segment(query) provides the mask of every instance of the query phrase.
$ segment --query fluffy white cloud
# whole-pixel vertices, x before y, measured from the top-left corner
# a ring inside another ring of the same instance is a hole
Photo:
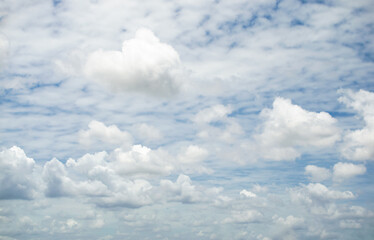
[[[110,148],[121,146],[129,146],[132,142],[132,137],[129,133],[125,131],[121,131],[117,126],[113,125],[107,126],[101,122],[94,120],[88,124],[88,130],[81,130],[79,133],[79,142],[83,145],[88,147],[94,145],[98,143],[103,147],[112,147]]]
[[[34,175],[35,169],[35,163],[33,159],[26,156],[25,152],[19,147],[14,146],[0,152],[0,199],[30,199],[34,197],[38,189],[37,184],[36,175]]]
[[[212,170],[207,168],[203,166],[203,161],[208,157],[209,153],[207,150],[196,145],[189,145],[186,149],[182,150],[182,151],[177,157],[178,164],[176,164],[176,168],[178,168],[182,170],[182,172],[187,173],[212,173]]]
[[[343,192],[335,190],[331,190],[324,185],[319,183],[310,183],[307,185],[303,185],[299,187],[291,189],[290,192],[291,200],[294,202],[305,204],[311,212],[319,214],[324,213],[322,214],[327,214],[331,215],[332,213],[330,208],[334,206],[333,203],[337,200],[355,199],[355,195],[352,192],[348,191]]]
[[[333,176],[334,180],[339,181],[343,181],[343,180],[351,178],[358,175],[362,175],[365,174],[366,170],[366,167],[363,165],[357,165],[350,163],[346,163],[340,162],[336,164],[335,164],[333,168]]]
[[[197,135],[201,138],[206,139],[211,139],[218,140],[222,141],[226,143],[231,143],[235,142],[239,136],[243,134],[242,127],[235,120],[235,119],[228,116],[232,111],[231,106],[225,106],[220,104],[218,105],[214,105],[210,107],[200,110],[192,119],[194,123],[196,123],[200,130]]]
[[[45,195],[49,197],[59,197],[72,195],[76,193],[76,184],[66,175],[68,174],[64,164],[55,158],[45,164],[43,170],[43,179],[46,185]]]
[[[247,197],[248,198],[256,198],[257,196],[256,194],[244,189],[241,191],[240,190],[240,195],[243,196]]]
[[[345,96],[340,97],[339,101],[344,103],[355,110],[362,116],[365,123],[365,127],[361,129],[349,132],[344,136],[344,144],[342,150],[342,155],[348,159],[357,160],[374,160],[374,93],[363,90],[356,92],[349,90],[344,90],[340,92]]]
[[[167,96],[175,94],[179,90],[181,73],[179,54],[170,46],[162,42],[155,36],[153,32],[147,29],[138,29],[134,38],[123,42],[122,51],[106,51],[100,50],[95,52],[90,55],[86,63],[85,72],[88,77],[110,86],[114,91],[131,91],[144,92],[156,96]]]
[[[202,124],[206,123],[205,124],[217,121],[221,121],[227,118],[227,115],[231,113],[232,111],[230,107],[219,104],[220,105],[215,105],[211,107],[203,109],[204,110],[199,111],[193,119],[195,123]]]
[[[305,173],[311,181],[316,182],[320,182],[329,179],[331,176],[331,174],[330,170],[325,168],[316,166],[314,165],[307,165],[305,168]]]
[[[133,145],[130,151],[124,151],[119,148],[114,150],[111,156],[111,168],[119,174],[125,176],[137,176],[168,175],[173,171],[174,167],[170,161],[169,161],[172,157],[166,152],[162,150],[151,150],[150,148],[140,145]]]
[[[212,188],[204,189],[197,186],[193,185],[191,179],[186,175],[180,174],[175,182],[168,180],[160,180],[160,190],[159,194],[162,195],[161,199],[172,201],[176,201],[184,203],[210,202],[213,202],[216,198],[220,198],[218,194],[223,190],[220,188]]]
[[[336,120],[327,113],[325,112],[316,113],[307,111],[296,105],[292,104],[290,100],[278,97],[273,101],[273,109],[265,109],[261,111],[261,116],[264,120],[261,133],[255,136],[255,140],[262,151],[260,156],[266,159],[277,160],[291,160],[297,158],[301,154],[295,147],[327,147],[333,145],[339,138],[339,129],[335,126]]]

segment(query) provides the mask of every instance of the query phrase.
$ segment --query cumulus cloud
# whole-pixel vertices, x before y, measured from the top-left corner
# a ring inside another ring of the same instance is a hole
[[[42,177],[46,185],[45,195],[49,197],[60,197],[67,196],[75,194],[76,188],[75,183],[67,176],[67,172],[64,164],[55,158],[49,161],[44,165]]]
[[[85,67],[85,75],[107,85],[117,91],[133,91],[146,93],[155,96],[169,96],[178,92],[180,85],[181,69],[179,55],[172,47],[162,42],[155,36],[153,32],[147,29],[137,30],[134,38],[123,42],[122,51],[109,51],[99,50],[91,54],[88,58]]]
[[[307,165],[305,168],[305,173],[311,181],[316,182],[320,182],[329,179],[331,176],[331,174],[330,170],[325,168],[316,166],[314,165]]]
[[[217,121],[221,121],[227,118],[227,115],[231,113],[232,111],[230,107],[219,104],[220,105],[215,105],[211,107],[207,108],[204,109],[198,112],[193,119],[196,123],[200,124],[209,123]]]
[[[338,99],[339,101],[356,110],[363,119],[365,123],[364,128],[348,132],[344,137],[344,142],[342,150],[342,155],[348,159],[357,160],[374,160],[374,93],[368,91],[362,90],[355,92],[348,90],[343,90],[339,91],[344,95]]]
[[[236,140],[238,136],[242,135],[243,133],[242,127],[235,121],[235,119],[228,116],[232,111],[231,107],[220,104],[205,108],[199,111],[192,119],[194,123],[198,126],[200,130],[197,135],[201,138],[206,139],[213,139],[222,141],[226,143],[232,143]]]
[[[208,157],[209,153],[206,149],[203,148],[196,145],[189,145],[186,149],[182,150],[182,151],[177,157],[179,164],[175,167],[179,167],[184,173],[212,173],[212,170],[207,168],[203,166],[203,161]]]
[[[111,163],[112,169],[116,171],[118,174],[126,176],[135,176],[154,175],[158,176],[163,175],[169,175],[173,171],[174,167],[170,161],[171,156],[165,151],[161,150],[153,150],[147,147],[140,145],[135,145],[128,151],[124,151],[119,148],[114,150],[111,156]]]
[[[117,126],[113,125],[107,126],[104,123],[94,120],[88,124],[88,130],[81,130],[79,133],[79,141],[83,146],[89,147],[98,143],[103,147],[113,147],[123,146],[125,147],[131,145],[132,141],[132,137],[129,133],[125,131],[121,131]]]
[[[261,111],[261,116],[264,120],[261,133],[255,136],[256,144],[261,148],[261,157],[266,159],[275,160],[292,160],[300,156],[300,152],[295,148],[300,147],[325,147],[332,146],[339,138],[339,129],[335,126],[336,120],[327,113],[323,112],[318,113],[305,110],[298,106],[291,103],[291,100],[278,97],[273,101],[273,109],[265,109]]]
[[[0,199],[30,199],[34,197],[38,189],[36,177],[35,173],[36,167],[35,161],[31,158],[27,157],[24,151],[20,148],[16,146],[0,151]]]
[[[248,198],[256,198],[257,196],[256,194],[247,190],[243,189],[244,190],[240,191],[240,195],[243,196],[247,197]]]
[[[353,177],[358,175],[362,175],[365,174],[366,170],[366,167],[363,165],[357,165],[350,163],[346,163],[340,162],[336,164],[335,164],[333,168],[333,177],[335,181],[342,181]]]
[[[290,189],[291,200],[296,203],[301,203],[307,206],[311,211],[315,213],[332,214],[330,208],[336,200],[343,200],[354,199],[356,196],[352,192],[348,191],[343,191],[345,192],[335,190],[331,190],[323,184],[319,183],[310,183],[307,185],[303,185],[300,187]]]

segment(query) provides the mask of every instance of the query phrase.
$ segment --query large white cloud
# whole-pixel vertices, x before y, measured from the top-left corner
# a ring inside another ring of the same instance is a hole
[[[99,145],[103,148],[99,150],[102,150],[107,147],[112,148],[122,146],[126,147],[132,144],[132,137],[127,131],[122,131],[115,125],[106,126],[104,123],[94,120],[88,124],[88,130],[81,130],[79,133],[79,142],[83,145],[87,147],[91,147],[94,145]]]
[[[336,120],[327,113],[323,112],[318,113],[305,110],[296,105],[292,104],[290,100],[278,97],[273,101],[273,109],[265,109],[261,111],[261,116],[264,120],[261,133],[255,136],[255,140],[261,151],[261,157],[273,160],[291,160],[297,158],[300,154],[296,147],[326,147],[331,146],[340,138],[339,129],[335,126]]]
[[[313,165],[307,165],[305,168],[305,173],[311,181],[318,182],[320,182],[328,179],[331,177],[331,173],[330,170],[322,167],[320,167]]]
[[[134,38],[123,42],[122,51],[106,51],[100,50],[93,53],[88,58],[85,68],[85,72],[88,77],[110,86],[113,90],[120,91],[131,91],[144,92],[156,96],[169,96],[174,94],[179,90],[181,73],[179,54],[170,46],[162,42],[155,36],[153,32],[147,29],[139,29],[136,33]]]
[[[350,163],[346,163],[340,162],[336,164],[335,164],[333,168],[333,176],[334,180],[338,181],[342,181],[353,177],[359,175],[363,175],[366,171],[366,167],[363,165],[357,165]]]
[[[38,185],[37,176],[35,170],[36,165],[34,160],[26,156],[25,152],[19,147],[14,146],[0,152],[0,199],[30,199],[34,197],[38,188],[37,183]]]
[[[374,160],[374,93],[363,90],[356,92],[349,90],[344,90],[340,92],[344,94],[340,99],[339,97],[339,101],[344,103],[348,106],[356,110],[363,119],[365,123],[364,128],[348,132],[344,138],[344,144],[342,150],[343,156],[348,159],[357,160]]]

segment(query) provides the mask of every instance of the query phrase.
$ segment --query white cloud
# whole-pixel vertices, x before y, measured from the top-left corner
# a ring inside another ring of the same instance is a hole
[[[146,142],[151,142],[159,140],[161,140],[163,136],[160,130],[155,127],[154,126],[143,123],[142,124],[138,124],[134,126],[134,131],[135,129],[134,135],[140,139]]]
[[[257,196],[256,194],[251,192],[244,189],[241,191],[240,190],[240,195],[244,196],[248,198],[256,198]]]
[[[323,214],[327,214],[331,215],[333,214],[330,208],[334,206],[333,203],[337,200],[345,200],[357,198],[352,192],[348,191],[340,192],[342,191],[332,190],[328,189],[326,186],[320,183],[310,183],[307,185],[302,185],[301,187],[297,187],[290,190],[291,200],[296,203],[300,203],[305,204],[312,213]]]
[[[303,226],[305,221],[303,218],[299,217],[295,217],[291,215],[284,218],[276,216],[272,216],[274,217],[272,219],[278,224],[282,225],[287,228],[299,228]]]
[[[364,128],[348,132],[344,137],[344,142],[342,150],[342,155],[348,159],[357,160],[374,160],[374,93],[363,90],[356,92],[349,90],[342,90],[343,91],[339,91],[344,95],[338,99],[343,103],[357,111],[359,115],[363,117],[365,124]]]
[[[0,36],[0,70],[4,69],[3,68],[3,63],[6,62],[6,59],[8,55],[9,47],[9,43],[5,36],[4,37],[1,33]]]
[[[112,162],[110,164],[112,169],[120,175],[127,176],[152,176],[169,175],[174,169],[173,164],[169,161],[172,157],[165,151],[161,150],[153,150],[147,147],[140,145],[135,145],[128,151],[124,151],[119,148],[114,150],[110,157]]]
[[[260,222],[263,218],[263,214],[260,212],[256,210],[246,210],[242,211],[236,211],[232,212],[231,217],[224,219],[223,223],[249,223]]]
[[[205,149],[196,145],[189,145],[189,146],[181,151],[175,159],[179,162],[174,166],[179,169],[183,172],[188,174],[193,173],[201,173],[199,174],[206,173],[210,174],[213,172],[211,169],[204,167],[203,163],[209,155],[209,152]]]
[[[43,179],[46,185],[45,195],[48,197],[60,197],[72,195],[76,193],[76,184],[66,175],[68,174],[64,164],[55,158],[47,162],[46,162],[43,168]]]
[[[0,153],[0,199],[30,199],[34,197],[38,188],[37,184],[36,175],[34,175],[36,165],[34,160],[26,156],[25,152],[19,147],[14,146],[10,148],[2,151]]]
[[[296,105],[292,104],[290,100],[278,97],[273,101],[273,109],[265,109],[261,111],[261,116],[264,120],[261,133],[255,136],[256,145],[257,143],[262,150],[261,155],[264,159],[279,160],[292,160],[300,156],[300,152],[295,147],[325,147],[332,146],[339,138],[339,129],[335,126],[336,120],[327,113],[325,112],[316,113],[307,111]]]
[[[164,200],[171,201],[175,201],[185,203],[211,202],[215,202],[216,199],[220,199],[225,200],[224,198],[222,199],[218,194],[223,190],[220,188],[212,188],[204,189],[197,186],[193,185],[191,179],[186,175],[180,174],[177,179],[175,183],[169,180],[160,180],[160,192],[157,194],[160,194],[159,198]]]
[[[220,105],[215,105],[211,107],[203,109],[204,110],[199,111],[193,119],[193,121],[199,124],[206,124],[217,121],[221,121],[226,119],[228,114],[230,114],[232,111],[230,107],[219,104]]]
[[[140,29],[136,31],[135,38],[123,42],[122,51],[106,51],[100,50],[93,53],[88,58],[85,68],[85,72],[88,77],[95,79],[100,82],[110,86],[114,91],[131,91],[142,92],[157,96],[169,96],[178,92],[180,85],[180,61],[178,53],[170,46],[162,42],[155,36],[153,32],[147,29]]]
[[[333,168],[333,177],[335,181],[342,181],[353,177],[358,175],[362,175],[366,173],[366,167],[363,165],[357,165],[350,163],[346,163],[340,162],[336,164],[335,164]]]
[[[316,166],[314,165],[307,165],[305,168],[305,173],[311,181],[316,182],[320,182],[329,179],[331,176],[331,174],[330,170],[325,168]]]
[[[109,147],[113,148],[115,147],[122,146],[126,147],[132,144],[132,137],[129,133],[125,131],[121,131],[117,126],[113,125],[107,126],[101,122],[94,120],[88,124],[88,130],[81,130],[79,133],[79,142],[83,145],[89,147],[95,145],[99,143],[102,147]]]

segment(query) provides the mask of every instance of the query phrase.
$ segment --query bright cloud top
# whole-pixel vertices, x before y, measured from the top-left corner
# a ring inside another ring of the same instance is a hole
[[[348,90],[341,91],[344,95],[338,100],[343,103],[344,103],[358,112],[362,117],[365,123],[365,127],[364,128],[348,132],[344,138],[345,143],[342,150],[343,156],[348,159],[357,160],[374,160],[374,93],[362,90],[355,92]]]
[[[335,126],[336,120],[327,113],[323,112],[318,113],[305,110],[298,106],[291,103],[291,100],[278,97],[273,101],[273,109],[264,109],[261,113],[261,115],[264,120],[262,127],[262,132],[254,138],[262,149],[262,157],[266,159],[279,160],[291,160],[300,156],[300,152],[295,148],[300,147],[325,147],[332,146],[340,137],[339,129]]]
[[[112,89],[116,91],[133,91],[146,93],[155,96],[169,96],[178,92],[180,85],[181,69],[179,55],[172,47],[162,42],[155,36],[153,32],[147,29],[139,29],[136,33],[134,38],[123,42],[122,51],[108,51],[100,50],[96,51],[89,56],[85,68],[85,74],[89,77],[107,85]]]

